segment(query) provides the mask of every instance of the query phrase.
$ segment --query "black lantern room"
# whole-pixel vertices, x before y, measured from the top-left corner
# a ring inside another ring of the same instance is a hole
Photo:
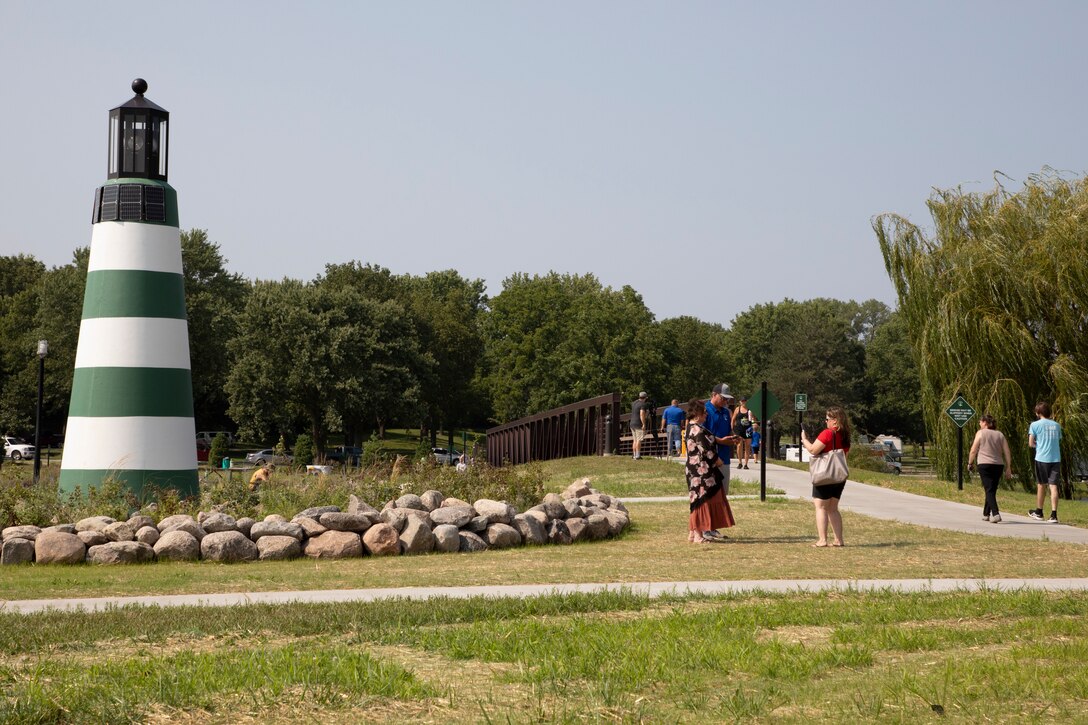
[[[143,97],[148,87],[145,80],[138,78],[132,82],[132,88],[136,95],[126,103],[109,111],[109,146],[108,179],[141,178],[166,181],[168,166],[168,126],[169,112]]]

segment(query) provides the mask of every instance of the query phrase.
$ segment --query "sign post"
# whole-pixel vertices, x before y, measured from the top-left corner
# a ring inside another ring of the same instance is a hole
[[[803,462],[803,457],[801,451],[802,443],[801,443],[803,420],[803,413],[807,411],[807,394],[803,393],[796,393],[795,398],[794,409],[798,415],[797,437],[798,453],[798,462]]]
[[[975,416],[976,412],[965,399],[962,395],[958,395],[945,411],[958,428],[957,462],[958,474],[958,490],[963,490],[963,427],[969,420]]]

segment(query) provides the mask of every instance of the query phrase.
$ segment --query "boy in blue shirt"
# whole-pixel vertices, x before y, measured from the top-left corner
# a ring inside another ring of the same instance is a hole
[[[1057,524],[1058,484],[1060,476],[1060,443],[1063,434],[1060,425],[1051,419],[1051,408],[1047,402],[1041,401],[1034,407],[1038,419],[1029,426],[1029,447],[1035,448],[1035,472],[1037,484],[1037,508],[1028,512],[1029,517],[1038,520],[1043,520],[1043,504],[1047,486],[1049,486],[1052,511],[1048,523]]]

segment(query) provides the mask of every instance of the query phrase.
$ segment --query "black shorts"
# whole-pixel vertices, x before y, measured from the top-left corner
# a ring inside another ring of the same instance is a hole
[[[1038,484],[1043,485],[1047,484],[1054,485],[1058,485],[1060,478],[1060,470],[1061,466],[1060,462],[1048,462],[1034,461],[1036,480]]]
[[[842,495],[846,482],[838,484],[828,484],[820,486],[812,486],[812,498],[821,500],[840,499]]]

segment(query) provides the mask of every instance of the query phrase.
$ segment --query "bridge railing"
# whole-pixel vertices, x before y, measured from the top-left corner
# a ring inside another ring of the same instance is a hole
[[[564,406],[506,423],[487,430],[487,456],[490,465],[497,466],[585,455],[606,455],[620,451],[621,401],[617,392]]]

